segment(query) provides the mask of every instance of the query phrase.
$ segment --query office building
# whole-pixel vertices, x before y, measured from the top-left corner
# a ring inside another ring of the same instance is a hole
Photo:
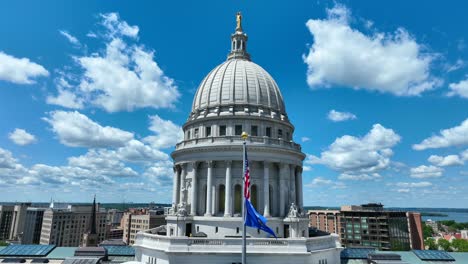
[[[59,246],[80,246],[83,242],[83,235],[88,231],[92,217],[92,205],[75,205],[55,204],[51,204],[51,207],[45,210],[43,220],[41,233],[40,244],[53,244]],[[105,240],[106,222],[106,214],[105,210],[100,210],[97,205],[96,220],[97,243],[98,242]]]

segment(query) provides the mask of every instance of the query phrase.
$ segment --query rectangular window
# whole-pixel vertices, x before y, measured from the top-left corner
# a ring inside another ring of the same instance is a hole
[[[242,133],[242,125],[235,125],[235,135],[236,135],[240,136]]]
[[[187,132],[187,140],[189,140],[191,138],[190,131],[189,129]]]
[[[226,136],[226,127],[225,125],[221,125],[219,128],[219,135],[222,136]]]
[[[194,130],[194,137],[197,138],[199,137],[199,130],[200,129],[196,128]]]
[[[251,126],[251,136],[258,136],[258,127],[256,126]]]
[[[267,137],[271,137],[271,127],[267,127],[265,133],[265,134]]]
[[[278,138],[283,138],[283,136],[282,129],[278,129]]]
[[[211,135],[211,128],[212,127],[208,126],[206,128],[206,137],[210,137]]]
[[[290,140],[291,138],[290,137],[290,133],[288,132],[286,132],[286,140]]]

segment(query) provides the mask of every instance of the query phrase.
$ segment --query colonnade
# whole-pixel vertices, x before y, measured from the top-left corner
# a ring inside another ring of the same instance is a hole
[[[204,216],[213,216],[214,208],[214,199],[220,195],[214,185],[214,177],[213,173],[215,161],[200,161],[198,162],[190,162],[177,164],[174,168],[173,203],[173,209],[177,210],[177,204],[184,203],[190,205],[190,215],[197,215],[198,196],[204,195],[203,190],[200,193],[200,177],[198,167],[202,162],[206,162],[207,166],[206,175],[206,190],[205,209]],[[272,208],[270,208],[270,199],[272,199],[270,191],[270,174],[271,170],[276,168],[275,164],[279,169],[278,173],[279,179],[273,183],[274,195],[279,194],[279,211],[275,216],[283,217],[287,215],[290,204],[294,202],[299,208],[303,208],[302,171],[302,167],[297,165],[284,163],[276,163],[267,161],[263,161],[263,177],[260,182],[263,184],[263,208],[256,208],[259,213],[263,213],[264,217],[269,217],[273,216]],[[232,165],[233,161],[216,161],[216,163],[225,163],[225,177],[224,184],[225,188],[224,195],[224,216],[227,217],[233,216],[234,195],[233,191]],[[189,188],[191,188],[190,197],[187,197]],[[251,175],[255,174],[254,173],[251,166]],[[277,205],[272,204],[273,208]]]

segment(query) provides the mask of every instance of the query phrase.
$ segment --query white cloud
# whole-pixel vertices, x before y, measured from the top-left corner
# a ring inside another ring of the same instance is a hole
[[[134,134],[117,128],[106,126],[104,127],[93,121],[86,116],[76,111],[71,112],[59,111],[49,112],[49,117],[43,119],[50,124],[54,133],[56,133],[61,143],[68,146],[97,148],[102,147],[114,147],[123,146],[133,138]]]
[[[432,186],[432,183],[425,181],[421,182],[400,182],[396,183],[396,186],[403,188],[421,188],[428,187]]]
[[[421,166],[413,168],[410,169],[411,174],[410,176],[414,178],[434,178],[441,177],[444,171],[444,169],[431,165],[427,166],[425,165],[421,165]]]
[[[457,83],[451,83],[449,84],[450,92],[446,95],[451,96],[459,96],[463,98],[468,98],[468,79],[461,80],[461,81]]]
[[[377,180],[382,178],[382,176],[381,175],[377,173],[373,173],[367,174],[368,173],[354,174],[343,173],[339,175],[338,179],[343,180],[353,180],[358,181]]]
[[[17,160],[15,159],[10,151],[0,148],[0,169],[14,169],[17,165]]]
[[[63,36],[72,44],[76,46],[79,46],[80,44],[79,40],[68,32],[64,30],[60,30],[59,33]]]
[[[303,137],[302,136],[301,141],[304,142],[310,141],[310,138],[308,137]]]
[[[311,19],[305,24],[313,35],[314,41],[308,55],[304,57],[304,61],[308,65],[307,78],[308,85],[313,89],[335,85],[350,87],[354,89],[364,89],[390,93],[400,96],[412,96],[421,94],[425,91],[433,89],[441,84],[440,80],[431,75],[430,66],[436,55],[423,52],[423,45],[417,43],[413,37],[403,28],[399,28],[393,33],[377,32],[370,36],[350,27],[350,10],[342,5],[337,5],[333,8],[327,10],[329,16],[325,19]]]
[[[138,108],[172,108],[180,95],[173,79],[167,77],[154,59],[154,51],[148,50],[142,45],[137,44],[139,28],[135,26],[130,26],[115,13],[101,14],[101,26],[105,27],[105,32],[97,37],[105,42],[106,46],[104,51],[93,53],[91,55],[75,56],[74,60],[82,70],[82,74],[75,80],[76,84],[66,89],[58,86],[58,96],[49,96],[48,102],[72,108],[80,108],[86,103],[102,108],[109,112],[126,111],[131,111]]]
[[[428,159],[428,161],[434,165],[441,167],[444,166],[452,166],[463,165],[464,163],[462,159],[457,155],[440,156],[436,155],[431,155]]]
[[[183,140],[183,132],[181,127],[175,124],[169,120],[165,120],[161,118],[157,115],[152,115],[154,116],[149,116],[150,120],[150,125],[149,129],[157,135],[145,137],[143,141],[150,144],[156,148],[163,148],[174,147],[176,143],[177,143]]]
[[[339,182],[333,181],[329,179],[326,179],[322,177],[316,177],[309,183],[304,186],[308,187],[312,187],[310,188],[318,187],[329,186],[333,189],[342,189],[347,187],[343,182]]]
[[[37,140],[35,136],[27,132],[26,130],[17,128],[14,131],[9,134],[9,139],[13,141],[15,144],[23,146],[26,145],[36,142]]]
[[[336,122],[340,122],[349,120],[353,120],[357,118],[354,114],[347,112],[340,112],[333,109],[328,113],[328,115],[327,116],[329,120]]]
[[[397,192],[402,193],[409,193],[410,191],[411,190],[407,188],[405,189],[401,188],[403,189],[398,189]]]
[[[421,143],[413,145],[413,149],[418,150],[423,150],[431,148],[441,148],[445,147],[467,145],[468,143],[468,119],[465,119],[459,126],[451,127],[453,128],[444,129],[440,131],[440,135],[435,135],[428,138],[424,139]]]
[[[388,129],[379,124],[374,124],[372,129],[363,137],[359,138],[347,135],[338,138],[330,145],[328,149],[321,153],[321,157],[311,156],[308,157],[307,164],[322,164],[342,173],[339,179],[376,179],[381,177],[376,173],[389,167],[390,163],[390,158],[393,154],[391,148],[397,144],[400,140],[400,136],[391,129]]]
[[[23,58],[19,59],[0,51],[0,80],[8,81],[13,83],[22,84],[31,84],[35,83],[34,78],[45,76],[45,77],[49,75],[49,72],[42,66],[36,63],[32,62],[27,58]]]
[[[122,21],[117,13],[107,13],[105,14],[101,14],[102,19],[102,24],[106,29],[107,27],[109,37],[113,38],[117,36],[125,36],[133,38],[138,38],[139,28],[138,26],[130,26],[126,21]]]
[[[448,73],[449,72],[455,71],[464,67],[465,66],[465,62],[463,60],[459,59],[453,64],[450,64],[445,67]]]

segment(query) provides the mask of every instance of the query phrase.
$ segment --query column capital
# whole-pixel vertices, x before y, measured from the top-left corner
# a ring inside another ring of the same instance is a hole
[[[214,164],[214,161],[210,160],[205,162],[207,163],[207,164],[209,168],[212,168]]]
[[[262,162],[264,166],[264,167],[271,166],[272,163],[273,165],[273,162],[269,161],[264,161]]]
[[[226,160],[225,162],[227,167],[231,167],[232,165],[232,160]]]

